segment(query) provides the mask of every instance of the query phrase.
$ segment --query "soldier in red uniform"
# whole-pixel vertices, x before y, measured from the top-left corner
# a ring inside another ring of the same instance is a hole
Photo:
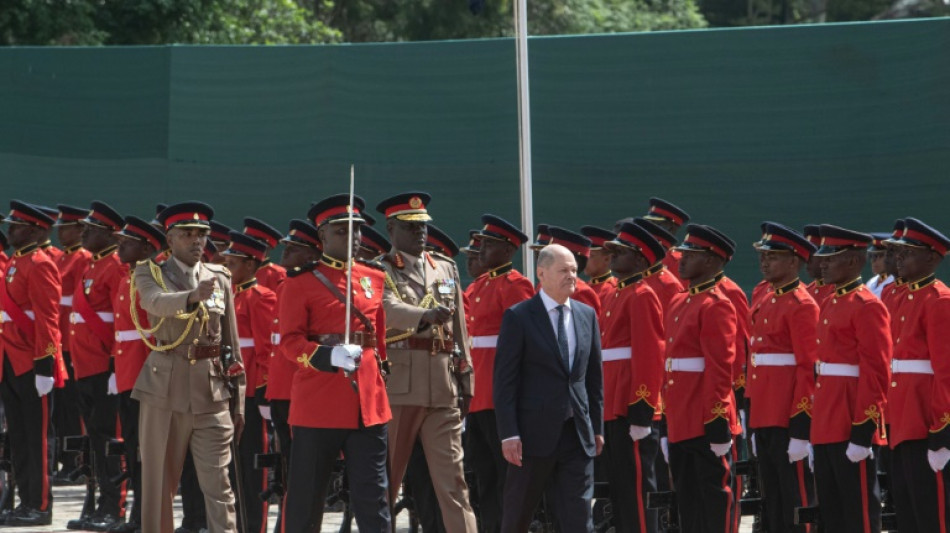
[[[825,282],[822,277],[821,268],[821,258],[814,255],[806,264],[806,270],[813,281],[806,286],[809,293],[820,307],[824,307],[825,302],[829,300],[834,293],[834,286]],[[810,243],[817,247],[821,245],[821,239],[818,225],[806,225],[803,230],[803,234]]]
[[[798,277],[801,269],[817,248],[801,235],[785,226],[771,222],[762,224],[763,237],[753,245],[759,253],[759,265],[767,288],[755,301],[749,315],[751,353],[748,370],[747,396],[750,401],[749,426],[752,432],[753,449],[758,459],[760,480],[765,496],[765,528],[775,532],[804,532],[807,527],[794,524],[794,508],[809,506],[813,501],[813,479],[806,462],[809,451],[809,436],[817,345],[815,332],[819,313],[818,307]]]
[[[817,330],[817,380],[810,437],[814,448],[815,480],[822,524],[830,532],[879,532],[881,528],[881,500],[872,447],[886,444],[884,417],[892,347],[888,313],[883,304],[863,285],[860,275],[866,260],[866,249],[871,240],[869,235],[830,225],[823,225],[819,229],[822,243],[815,256],[820,257],[822,280],[835,286],[834,294],[821,309]]]
[[[474,280],[487,271],[481,266],[480,255],[481,239],[479,235],[479,230],[469,230],[469,240],[468,245],[460,248],[460,252],[466,255],[466,269],[470,277]],[[467,306],[467,300],[468,290],[473,284],[469,284],[464,294]]]
[[[550,244],[551,238],[549,231],[549,224],[537,224],[537,227],[535,241],[528,246],[533,252],[535,264],[537,261],[538,255],[541,249],[548,244]],[[536,290],[539,286],[536,282]]]
[[[590,252],[584,274],[588,276],[589,284],[595,291],[601,303],[605,303],[606,296],[613,294],[617,284],[617,280],[610,269],[611,253],[604,248],[604,243],[614,238],[616,234],[608,230],[593,226],[582,226],[579,232],[591,241]]]
[[[251,217],[244,218],[244,234],[264,242],[267,248],[267,254],[274,249],[283,236],[280,232],[268,224],[258,219]],[[276,290],[277,286],[287,277],[286,270],[282,267],[271,262],[265,253],[265,258],[261,265],[260,270],[256,275],[259,284],[272,290]]]
[[[646,495],[656,490],[656,472],[654,467],[659,448],[659,429],[654,427],[654,420],[659,420],[659,399],[663,379],[665,347],[662,308],[658,297],[644,281],[643,272],[662,259],[666,250],[645,229],[632,223],[624,223],[618,236],[603,244],[611,254],[610,266],[618,280],[613,293],[606,296],[600,322],[602,332],[601,347],[604,381],[605,452],[607,477],[609,481],[615,528],[616,532],[657,532],[657,511],[646,509]]]
[[[243,492],[246,496],[244,513],[238,513],[239,521],[246,516],[247,522],[241,530],[249,532],[266,533],[269,503],[260,499],[258,495],[268,487],[263,470],[254,469],[254,455],[269,452],[267,422],[271,417],[270,407],[266,397],[270,357],[274,350],[271,334],[273,322],[276,318],[277,295],[272,290],[259,284],[255,276],[266,256],[267,247],[261,240],[232,230],[230,234],[230,247],[221,253],[225,259],[225,265],[232,274],[235,313],[239,336],[239,343],[245,368],[247,384],[245,403],[245,429],[238,444],[239,456],[233,459],[241,462],[243,477]],[[232,478],[232,485],[239,481]]]
[[[583,271],[586,267],[590,252],[590,239],[578,233],[555,226],[549,226],[548,230],[551,238],[549,244],[559,244],[569,250],[574,256],[579,272]],[[595,290],[585,281],[578,277],[576,281],[576,288],[571,298],[591,306],[599,317],[601,310],[601,302]]]
[[[317,203],[310,209],[309,217],[319,229],[323,255],[318,263],[294,272],[284,283],[279,313],[282,353],[298,365],[292,388],[290,423],[293,429],[292,469],[284,502],[284,532],[291,533],[318,530],[321,524],[328,482],[340,452],[344,454],[350,490],[350,505],[360,530],[384,532],[392,528],[387,495],[387,427],[391,414],[380,365],[385,356],[385,312],[383,306],[384,273],[376,267],[357,262],[347,269],[347,247],[358,248],[364,203],[358,196],[350,207],[347,195],[335,195]],[[350,344],[344,344],[346,319],[344,301],[348,275],[352,276],[352,307]],[[348,222],[353,219],[352,242],[348,242]]]
[[[207,243],[206,255],[204,262],[219,264],[224,264],[225,259],[222,253],[228,249],[231,241],[230,234],[233,230],[231,228],[220,222],[213,220],[211,222],[209,237]]]
[[[476,385],[467,420],[469,462],[475,472],[480,503],[480,522],[482,530],[489,532],[500,531],[501,521],[502,498],[508,463],[502,455],[494,411],[492,386],[496,345],[504,311],[512,305],[532,297],[535,293],[534,287],[524,275],[513,269],[512,259],[520,246],[527,242],[527,236],[512,224],[496,216],[487,214],[482,216],[483,228],[479,234],[481,245],[479,255],[482,267],[487,271],[476,279],[467,291],[469,295],[468,331],[472,341],[472,355]]]
[[[689,290],[674,297],[665,319],[667,379],[663,396],[666,410],[669,444],[668,457],[679,508],[680,522],[683,532],[732,532],[736,522],[734,515],[736,494],[733,472],[733,437],[740,433],[732,384],[736,345],[736,315],[733,305],[720,286],[723,266],[734,251],[728,240],[707,226],[688,225],[686,239],[677,249],[683,253],[679,263],[680,276],[689,283]]]
[[[361,239],[358,257],[365,260],[371,260],[389,252],[391,246],[387,239],[383,234],[371,227],[364,225],[361,228]]]
[[[146,260],[165,248],[164,233],[146,221],[134,216],[125,218],[125,224],[118,234],[118,257],[124,266],[122,277],[112,303],[114,312],[115,341],[111,353],[114,371],[109,381],[114,381],[118,402],[118,412],[125,449],[126,466],[134,495],[133,503],[126,522],[114,525],[109,531],[116,533],[133,533],[141,528],[141,466],[138,457],[138,428],[139,402],[131,397],[131,392],[150,351],[137,330],[136,324],[149,329],[147,313],[136,303],[135,310],[131,309],[131,269],[140,261]]]
[[[649,199],[649,208],[647,214],[643,218],[657,225],[674,237],[681,227],[690,220],[688,213],[671,203],[659,198],[654,197]],[[665,257],[663,262],[671,274],[685,284],[685,280],[679,277],[678,264],[680,252],[671,247]]]
[[[55,223],[58,239],[64,251],[56,261],[62,285],[62,295],[60,303],[60,330],[62,342],[62,355],[68,377],[62,387],[57,387],[53,393],[55,408],[53,412],[53,428],[60,448],[63,437],[83,434],[78,394],[76,387],[69,342],[69,318],[72,311],[72,299],[77,277],[87,268],[91,254],[81,246],[82,225],[78,222],[88,214],[88,209],[60,204],[57,218]],[[57,459],[63,466],[54,476],[54,485],[60,483],[69,484],[68,475],[76,466],[76,452],[59,451]]]
[[[663,307],[664,317],[668,311],[669,306],[674,296],[684,290],[683,284],[679,280],[678,274],[673,274],[663,261],[657,261],[644,272],[644,279],[657,295]],[[642,218],[634,218],[634,223],[644,228],[663,246],[669,251],[676,245],[675,237],[664,229],[650,221]]]
[[[52,233],[52,228],[47,228],[44,233],[44,236],[39,246],[45,252],[58,264],[59,261],[64,253],[61,249],[53,245],[50,238]],[[59,217],[59,210],[43,205],[36,205],[35,207],[51,218],[55,220]]]
[[[115,233],[123,227],[123,218],[111,207],[101,202],[93,202],[88,215],[83,219],[82,246],[92,254],[87,268],[76,277],[73,293],[72,311],[70,315],[70,346],[81,412],[90,443],[90,448],[99,488],[99,496],[94,513],[67,522],[67,529],[90,529],[102,531],[122,521],[124,517],[124,482],[117,485],[110,481],[122,472],[119,457],[106,456],[106,443],[117,436],[117,401],[112,395],[117,393],[112,356],[115,339],[113,302],[117,297],[126,270],[116,252],[117,246]]]
[[[902,278],[897,270],[896,259],[898,248],[891,246],[900,241],[904,231],[904,220],[899,219],[895,222],[891,237],[884,241],[885,251],[885,265],[888,270],[894,277],[894,282],[882,291],[881,299],[891,316],[897,315],[897,306],[903,300],[907,290],[906,281]],[[892,319],[891,326],[891,331],[893,339],[897,337],[896,325]]]
[[[907,281],[906,292],[890,321],[897,326],[893,355],[891,387],[888,392],[889,442],[892,451],[891,486],[897,513],[898,531],[923,531],[946,532],[949,508],[946,488],[950,479],[946,466],[950,456],[950,346],[944,329],[950,322],[950,289],[935,277],[935,271],[950,248],[950,239],[937,230],[914,218],[907,218],[901,239],[895,243],[898,274]]]
[[[3,524],[10,526],[35,526],[50,525],[52,520],[52,494],[49,476],[47,441],[51,404],[49,396],[56,380],[56,365],[60,348],[59,307],[61,291],[59,274],[54,261],[37,246],[54,221],[38,209],[19,201],[10,201],[11,211],[4,222],[9,224],[7,236],[14,253],[6,265],[0,285],[2,368],[0,375],[0,393],[5,409],[14,472],[20,504],[13,512],[2,515]]]

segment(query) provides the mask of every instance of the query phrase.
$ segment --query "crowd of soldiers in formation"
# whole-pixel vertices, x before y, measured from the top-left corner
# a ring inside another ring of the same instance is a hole
[[[173,259],[164,238],[186,213],[204,227],[201,263],[226,265],[231,294],[222,297],[212,283],[202,297],[232,304],[239,338],[233,339],[245,380],[243,431],[236,435],[230,483],[237,495],[237,529],[267,531],[268,505],[283,501],[277,531],[318,530],[326,503],[343,498],[362,531],[391,528],[392,514],[408,504],[425,531],[500,531],[505,468],[492,413],[492,362],[503,311],[539,290],[511,265],[521,246],[563,245],[574,254],[579,271],[574,298],[596,308],[601,331],[606,445],[597,466],[598,531],[737,531],[741,515],[754,513],[760,531],[947,531],[946,463],[950,460],[950,343],[940,329],[950,322],[950,291],[935,276],[950,239],[917,218],[896,220],[892,233],[864,233],[830,225],[807,226],[801,231],[767,221],[755,246],[763,279],[748,295],[725,275],[737,243],[711,226],[691,224],[685,210],[653,197],[644,216],[617,221],[613,228],[538,226],[533,243],[516,225],[487,214],[462,248],[431,222],[428,194],[413,191],[379,203],[386,227],[377,226],[360,199],[338,195],[313,204],[306,219],[291,220],[286,234],[256,218],[245,218],[242,232],[220,224],[204,204],[158,205],[155,221],[124,217],[100,201],[85,209],[61,204],[56,210],[13,200],[0,252],[3,366],[0,391],[5,413],[3,526],[49,525],[53,508],[51,484],[86,483],[88,493],[82,514],[69,522],[68,529],[123,532],[148,531],[142,524],[139,407],[133,389],[155,346],[155,313],[136,300],[135,279]],[[185,518],[176,533],[207,528],[204,499],[190,456],[179,479]],[[344,321],[343,299],[331,286],[352,288],[350,302],[375,315],[351,318],[362,335],[329,341],[320,320]],[[310,443],[307,429],[349,431],[331,446],[323,444],[336,433],[315,433],[313,445],[292,447],[292,439]],[[381,427],[369,436],[382,443],[382,477],[378,443],[356,444],[353,434]],[[473,282],[463,290],[455,260],[461,253]],[[352,238],[358,263],[346,266],[346,239]],[[267,256],[283,243],[279,265]],[[868,261],[873,275],[866,283],[860,277]],[[49,241],[55,228],[60,248]]]

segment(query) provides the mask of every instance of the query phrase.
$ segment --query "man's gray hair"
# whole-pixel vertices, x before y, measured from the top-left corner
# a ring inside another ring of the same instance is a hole
[[[554,259],[559,255],[565,255],[563,254],[571,255],[571,252],[566,248],[557,244],[552,244],[544,247],[540,250],[537,261],[537,267],[542,268],[547,268]]]

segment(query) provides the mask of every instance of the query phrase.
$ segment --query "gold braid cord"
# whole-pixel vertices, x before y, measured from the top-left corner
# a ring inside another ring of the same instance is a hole
[[[161,317],[157,324],[152,328],[143,328],[140,323],[136,307],[137,292],[134,273],[130,281],[130,312],[133,323],[143,341],[150,350],[161,352],[169,351],[180,346],[191,331],[195,321],[200,316],[201,323],[199,327],[199,333],[207,328],[208,314],[202,301],[198,306],[193,312],[178,314],[175,318],[188,321],[182,334],[172,343],[160,346],[149,341],[148,336],[157,331],[164,322],[165,317]],[[160,268],[156,263],[149,261],[151,275],[164,291],[168,291],[161,274]]]
[[[387,271],[385,274],[385,282],[386,284],[400,302],[404,302],[393,279],[392,279]],[[425,309],[431,309],[436,302],[436,301],[432,293],[427,293],[418,306],[419,307]],[[389,337],[386,337],[385,342],[388,344],[406,339],[412,336],[415,332],[411,330],[410,331]]]

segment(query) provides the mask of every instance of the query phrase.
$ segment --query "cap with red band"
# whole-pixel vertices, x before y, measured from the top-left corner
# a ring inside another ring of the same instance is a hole
[[[559,227],[553,226],[549,226],[548,230],[551,237],[549,244],[557,244],[563,246],[576,255],[586,257],[590,257],[590,239],[578,233]]]
[[[124,224],[124,220],[122,216],[112,208],[103,202],[93,201],[91,204],[91,208],[86,217],[79,221],[83,224],[91,225],[114,231],[119,231]]]
[[[536,232],[535,241],[529,245],[529,248],[533,250],[539,250],[548,244],[550,244],[551,238],[549,231],[549,224],[538,224]]]
[[[694,224],[687,225],[687,237],[676,249],[681,251],[694,252],[710,252],[727,260],[731,258],[735,251],[735,246],[730,239],[710,226]]]
[[[289,230],[287,234],[281,241],[285,243],[311,247],[320,250],[322,246],[319,240],[318,232],[317,228],[308,222],[300,219],[292,219],[289,224]]]
[[[481,219],[484,225],[480,233],[480,237],[504,241],[508,242],[514,246],[519,247],[528,241],[528,237],[519,229],[509,222],[497,216],[489,214],[484,214]]]
[[[3,221],[4,223],[15,224],[32,225],[47,229],[51,228],[55,221],[49,216],[35,206],[13,199],[10,203],[11,211]]]
[[[230,244],[226,250],[222,252],[222,255],[238,256],[263,261],[266,256],[267,249],[267,245],[262,241],[246,234],[234,231],[229,234]]]
[[[675,205],[660,198],[652,197],[649,201],[649,208],[648,212],[643,218],[650,220],[660,220],[667,221],[680,226],[689,221],[690,217],[685,211]]]
[[[213,219],[210,223],[210,232],[209,236],[210,240],[227,244],[229,241],[229,235],[233,230],[228,226]]]
[[[426,248],[451,258],[456,257],[460,251],[458,245],[443,231],[432,224],[428,224],[427,239]]]
[[[164,250],[165,244],[164,234],[153,225],[145,220],[134,216],[125,217],[125,225],[116,233],[120,236],[136,239],[144,242],[148,244],[156,251]]]
[[[614,249],[618,247],[623,247],[632,249],[641,253],[647,261],[649,265],[654,265],[665,257],[667,248],[663,245],[644,227],[634,222],[626,222],[621,225],[620,231],[614,239],[605,242],[604,246],[609,249]]]
[[[901,238],[903,234],[905,226],[905,222],[902,218],[895,221],[891,235],[885,242],[885,244],[893,244],[898,242]]]
[[[214,211],[209,205],[201,202],[190,201],[171,205],[165,208],[162,212],[157,215],[157,220],[167,231],[173,228],[181,228],[210,229],[210,222],[213,217]]]
[[[612,240],[617,236],[614,232],[595,226],[584,226],[580,228],[580,233],[586,237],[591,241],[591,250],[598,250],[604,247],[604,242]]]
[[[633,220],[633,223],[645,229],[649,233],[662,245],[667,249],[673,248],[677,241],[675,236],[655,223],[647,219],[638,217]]]
[[[350,210],[348,194],[338,194],[326,198],[312,205],[308,213],[308,219],[312,221],[318,228],[324,224],[346,222],[351,219],[356,223],[362,224],[365,220],[361,214],[365,207],[365,203],[362,197],[354,195],[353,200],[352,216],[349,216]]]
[[[461,253],[470,254],[478,254],[480,251],[481,241],[480,230],[469,230],[469,241],[467,246],[459,248]]]
[[[283,236],[277,229],[258,219],[251,217],[246,217],[244,220],[244,228],[243,233],[264,242],[268,248],[275,248]]]
[[[64,204],[57,204],[58,214],[54,226],[64,226],[76,224],[81,220],[87,216],[89,211],[85,209]]]
[[[763,237],[752,245],[757,251],[762,252],[772,251],[779,252],[790,252],[807,261],[817,249],[815,245],[808,241],[805,237],[786,226],[773,222],[764,222],[761,226]]]
[[[427,211],[427,205],[431,202],[431,197],[428,193],[416,191],[399,194],[384,200],[376,206],[376,210],[388,218],[395,218],[406,221],[422,221],[424,222],[432,220]]]
[[[361,239],[360,246],[378,255],[386,254],[390,251],[391,246],[385,236],[377,230],[373,228],[364,225],[361,229]]]
[[[866,250],[872,241],[872,237],[867,234],[827,224],[823,224],[819,226],[819,233],[821,237],[821,243],[819,248],[814,255],[821,257],[834,255],[849,250],[855,249]]]
[[[895,244],[900,245],[929,248],[941,256],[945,256],[950,247],[950,239],[934,228],[917,219],[911,217],[904,219],[904,229],[901,238]]]

